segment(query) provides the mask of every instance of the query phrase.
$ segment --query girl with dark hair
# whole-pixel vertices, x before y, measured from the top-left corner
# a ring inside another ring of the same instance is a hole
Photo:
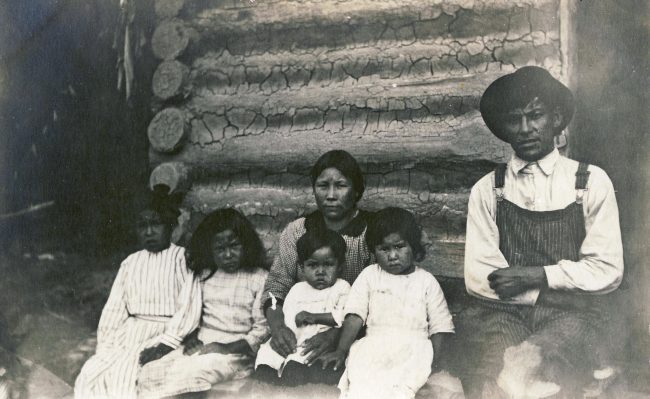
[[[207,216],[196,229],[189,245],[192,256],[191,267],[199,277],[203,301],[201,323],[197,335],[192,334],[182,347],[159,360],[145,365],[140,372],[138,380],[140,397],[155,398],[178,395],[185,393],[207,391],[217,383],[244,378],[252,374],[255,356],[260,344],[268,338],[268,326],[262,312],[262,292],[267,275],[264,248],[251,223],[240,213],[233,209],[220,209]]]
[[[363,175],[357,162],[350,154],[342,150],[333,150],[322,155],[313,166],[310,173],[313,192],[318,210],[290,223],[281,234],[279,240],[279,250],[271,268],[265,287],[263,300],[265,312],[271,331],[271,347],[284,358],[297,350],[295,334],[285,325],[283,310],[283,302],[292,286],[300,281],[296,243],[306,232],[324,229],[330,229],[342,236],[346,245],[345,263],[341,266],[340,277],[352,284],[359,274],[372,260],[365,241],[365,233],[369,213],[358,209],[357,204],[362,197],[365,187]],[[321,355],[335,348],[339,333],[339,329],[332,329],[320,333],[305,341],[301,353],[307,355],[306,364],[311,364]]]
[[[171,233],[179,213],[176,202],[162,188],[156,188],[148,202],[137,215],[135,227],[142,249],[128,256],[122,263],[101,316],[97,332],[97,353],[86,362],[75,382],[75,397],[79,399],[98,398],[135,398],[138,366],[159,358],[177,348],[185,337],[197,327],[200,316],[201,306],[198,282],[185,263],[184,248],[171,244]]]
[[[377,213],[368,226],[367,241],[378,263],[364,269],[353,284],[346,303],[343,329],[337,350],[322,357],[324,364],[333,363],[335,370],[346,367],[339,384],[342,393],[340,398],[413,398],[418,390],[426,383],[432,369],[434,354],[438,357],[443,345],[443,335],[454,332],[453,322],[440,286],[433,275],[416,266],[416,262],[423,260],[425,249],[420,245],[421,231],[411,213],[401,208],[385,208]],[[366,336],[354,342],[363,325],[367,327]]]

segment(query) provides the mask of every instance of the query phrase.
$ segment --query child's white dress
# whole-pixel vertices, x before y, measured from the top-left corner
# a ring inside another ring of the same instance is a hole
[[[203,301],[203,310],[198,337],[204,344],[215,342],[226,344],[244,339],[255,353],[269,334],[268,324],[262,312],[262,297],[264,285],[268,272],[259,268],[253,271],[239,270],[231,274],[218,269],[209,279],[201,282]],[[253,372],[254,355],[216,353],[183,355],[183,346],[156,361],[143,366],[138,378],[139,396],[145,398],[156,398],[210,390],[213,385],[227,381],[245,378]]]
[[[429,337],[435,333],[454,332],[453,322],[440,286],[433,275],[417,267],[414,272],[406,275],[394,275],[386,272],[375,264],[368,267],[362,272],[354,283],[349,294],[345,309],[345,314],[355,314],[361,317],[367,327],[366,336],[353,344],[346,362],[346,369],[339,383],[342,398],[383,398],[390,399],[413,398],[417,392],[426,382],[430,374],[434,353]]]
[[[102,398],[114,398],[127,399],[136,397],[136,380],[139,356],[143,349],[162,343],[174,348],[178,347],[184,337],[196,328],[200,319],[201,301],[199,285],[193,274],[185,265],[184,248],[171,244],[168,249],[154,253],[145,250],[139,251],[127,257],[121,265],[102,313],[97,331],[97,343],[96,354],[85,363],[75,383],[75,397],[79,399]]]
[[[318,333],[328,330],[332,327],[318,324],[296,327],[295,316],[302,311],[313,313],[331,313],[335,321],[339,327],[343,321],[344,309],[350,286],[345,280],[338,279],[332,286],[321,290],[314,288],[306,282],[296,283],[289,292],[283,304],[283,309],[285,324],[296,335],[297,345],[296,352],[284,358],[272,349],[269,341],[261,346],[256,360],[255,367],[264,364],[277,370],[280,377],[283,369],[287,362],[292,361],[304,364],[308,355],[300,355],[304,342]]]

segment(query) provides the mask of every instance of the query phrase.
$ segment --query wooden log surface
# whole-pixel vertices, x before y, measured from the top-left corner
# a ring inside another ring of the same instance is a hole
[[[184,0],[155,0],[154,8],[157,17],[161,19],[168,18],[172,18],[177,16],[180,11],[183,7],[185,2]]]
[[[170,60],[176,58],[182,54],[188,46],[190,38],[190,34],[181,20],[175,19],[163,21],[155,30],[152,37],[152,51],[157,58],[164,60]]]
[[[315,118],[311,127],[305,127],[306,122],[293,125],[298,118],[310,118],[309,114],[297,114],[273,125],[262,118],[258,125],[256,113],[247,116],[249,125],[240,131],[228,119],[213,115],[207,115],[193,121],[187,145],[174,155],[150,152],[150,161],[154,164],[176,160],[216,172],[222,169],[235,171],[241,169],[257,168],[263,171],[306,170],[323,152],[338,148],[348,150],[359,162],[378,164],[430,162],[446,159],[462,162],[501,162],[507,159],[511,151],[509,146],[492,135],[485,127],[479,114],[472,112],[457,116],[430,116],[423,119],[399,118],[399,112],[381,113],[370,113],[351,107],[347,110],[331,115],[332,121]]]
[[[188,81],[189,72],[189,68],[180,62],[175,60],[169,60],[161,63],[157,68],[152,79],[152,91],[159,99],[164,100],[174,97],[182,93]]]
[[[192,179],[190,167],[180,162],[170,162],[161,164],[155,167],[150,176],[149,182],[149,186],[152,190],[157,185],[165,185],[170,188],[170,193],[181,192],[187,192],[190,188],[192,184]]]
[[[161,111],[153,118],[148,127],[148,136],[152,151],[163,153],[171,153],[175,151],[183,145],[188,129],[185,112],[176,108],[170,107]]]

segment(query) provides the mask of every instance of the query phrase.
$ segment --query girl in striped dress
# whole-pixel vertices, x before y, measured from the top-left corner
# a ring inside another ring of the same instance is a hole
[[[191,265],[201,280],[203,307],[200,328],[197,335],[192,334],[182,347],[162,358],[143,367],[138,378],[139,393],[142,398],[156,398],[178,395],[185,393],[207,391],[217,383],[245,378],[253,372],[255,356],[259,347],[269,336],[269,329],[262,311],[262,295],[267,274],[264,248],[254,228],[246,218],[234,209],[221,209],[209,214],[198,227],[190,242]]]
[[[138,214],[136,221],[136,231],[143,249],[128,256],[122,263],[101,316],[97,332],[97,353],[86,362],[75,382],[75,399],[100,398],[114,398],[127,399],[136,397],[136,378],[139,365],[159,358],[179,346],[184,337],[196,328],[200,317],[201,301],[198,283],[193,274],[186,266],[183,248],[170,243],[172,229],[179,213],[165,193],[154,194],[148,206]]]

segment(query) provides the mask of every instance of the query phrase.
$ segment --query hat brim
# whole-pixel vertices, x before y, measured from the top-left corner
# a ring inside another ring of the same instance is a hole
[[[560,133],[571,121],[574,111],[574,99],[570,90],[562,83],[556,79],[546,70],[540,67],[528,66],[519,69],[513,73],[498,78],[488,86],[480,100],[480,112],[485,123],[491,132],[500,139],[507,142],[507,138],[501,126],[501,122],[505,114],[512,109],[524,106],[537,97],[547,105],[557,107],[562,115],[561,122],[557,129]]]

